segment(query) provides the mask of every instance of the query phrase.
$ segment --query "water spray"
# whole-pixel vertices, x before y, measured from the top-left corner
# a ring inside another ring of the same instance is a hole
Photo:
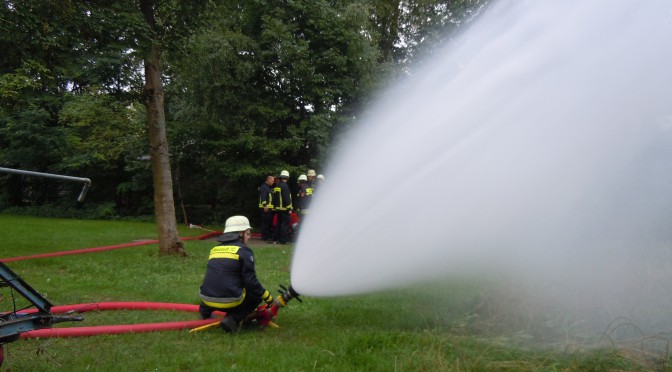
[[[346,296],[459,277],[492,278],[515,289],[524,288],[562,308],[574,308],[577,320],[596,319],[606,325],[617,316],[625,316],[650,331],[672,329],[670,289],[672,198],[672,51],[668,39],[672,32],[672,6],[668,0],[654,0],[643,2],[603,0],[498,1],[463,34],[458,36],[407,80],[390,89],[358,122],[356,128],[337,148],[326,169],[331,179],[314,196],[310,218],[303,224],[292,261],[291,282],[305,296]]]

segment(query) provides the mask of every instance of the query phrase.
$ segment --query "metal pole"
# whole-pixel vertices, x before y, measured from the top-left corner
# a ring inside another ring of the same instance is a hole
[[[79,202],[83,201],[85,196],[88,189],[91,185],[91,180],[87,178],[74,177],[47,173],[38,172],[22,170],[8,168],[4,168],[0,167],[0,172],[22,175],[48,178],[64,180],[70,181],[83,182],[84,185],[77,200]]]

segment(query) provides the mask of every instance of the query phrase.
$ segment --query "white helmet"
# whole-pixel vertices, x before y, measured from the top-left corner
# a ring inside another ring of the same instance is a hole
[[[308,169],[307,176],[315,177],[316,175],[316,174],[315,170],[310,169],[309,171]]]
[[[299,182],[303,181],[307,181],[307,176],[305,174],[301,174],[298,178],[297,181]]]
[[[225,228],[223,233],[238,232],[245,231],[251,228],[248,218],[241,216],[232,216],[227,219],[225,224]]]
[[[289,178],[289,172],[286,170],[282,170],[280,174],[279,178]]]
[[[324,180],[325,178],[322,174],[318,174],[320,175],[317,175],[317,179],[320,180]]]

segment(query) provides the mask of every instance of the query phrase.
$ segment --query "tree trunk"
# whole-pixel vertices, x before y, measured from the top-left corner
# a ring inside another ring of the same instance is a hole
[[[150,154],[154,186],[154,202],[159,244],[159,255],[176,255],[187,256],[183,245],[178,236],[174,202],[169,149],[167,140],[164,107],[164,92],[161,79],[160,60],[160,54],[156,39],[153,39],[149,55],[145,57],[145,81],[144,94],[148,117],[148,128],[150,148]],[[140,7],[146,20],[154,31],[155,24],[154,3],[150,0],[140,0]]]

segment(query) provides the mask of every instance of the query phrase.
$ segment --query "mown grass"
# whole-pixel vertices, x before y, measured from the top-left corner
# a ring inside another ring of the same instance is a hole
[[[222,370],[309,371],[550,371],[671,370],[669,358],[639,358],[617,348],[559,350],[520,344],[487,334],[469,316],[469,305],[482,293],[484,284],[473,281],[456,281],[426,288],[407,288],[385,293],[335,298],[305,298],[303,303],[293,302],[278,316],[279,329],[250,329],[233,337],[217,329],[191,334],[186,331],[173,331],[88,337],[21,340],[4,345],[6,360],[1,369],[15,371],[217,371]],[[108,301],[144,301],[198,303],[197,295],[212,241],[189,241],[185,243],[189,257],[158,257],[156,244],[95,253],[12,262],[7,265],[55,305]],[[109,245],[156,238],[155,225],[145,223],[48,219],[0,215],[1,258],[63,250]],[[292,246],[254,245],[259,279],[269,288],[288,283]],[[85,312],[83,323],[63,323],[56,326],[124,324],[196,319],[196,314],[166,311]],[[0,311],[11,311],[11,297],[4,288]],[[183,229],[180,236],[201,235],[205,231]]]

